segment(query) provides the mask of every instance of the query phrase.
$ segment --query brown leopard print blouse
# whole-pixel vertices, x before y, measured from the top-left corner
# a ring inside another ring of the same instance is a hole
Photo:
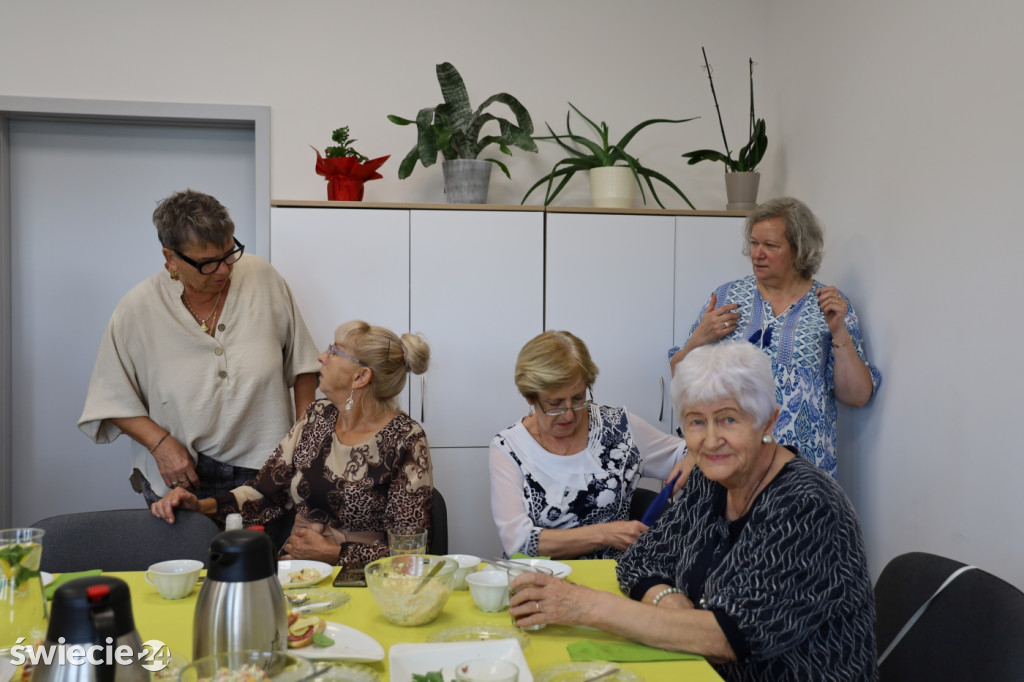
[[[289,432],[260,470],[256,478],[247,485],[217,496],[219,518],[240,511],[246,525],[266,524],[280,517],[290,504],[298,514],[339,531],[380,532],[386,539],[386,529],[397,527],[420,527],[429,529],[432,500],[432,468],[426,436],[420,425],[404,413],[398,414],[369,441],[355,446],[342,445],[333,435],[339,409],[329,401],[321,399],[310,405],[303,418]],[[341,546],[338,564],[360,566],[389,553],[385,538],[366,544],[347,542]]]

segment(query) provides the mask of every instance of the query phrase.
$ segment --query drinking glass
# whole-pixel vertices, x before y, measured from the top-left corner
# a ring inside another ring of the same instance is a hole
[[[396,528],[387,531],[389,551],[391,556],[403,555],[421,555],[426,553],[427,539],[427,531],[420,528]]]
[[[551,575],[552,571],[544,567],[538,566],[520,565],[522,566],[511,566],[507,567],[509,598],[515,594],[515,589],[512,585],[515,578],[521,575],[531,573],[542,573],[547,575]],[[516,620],[513,616],[513,625],[518,628],[523,630],[532,631],[540,630],[546,627],[545,623],[527,626],[522,626],[516,625]]]
[[[7,654],[15,644],[32,645],[44,639],[46,633],[47,619],[45,600],[39,569],[41,559],[43,530],[32,528],[0,529],[0,655]]]

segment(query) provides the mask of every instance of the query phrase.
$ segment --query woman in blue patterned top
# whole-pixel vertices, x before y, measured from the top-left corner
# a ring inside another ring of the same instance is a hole
[[[629,598],[576,585],[546,575],[530,574],[516,578],[509,611],[519,626],[553,623],[596,627],[654,647],[704,655],[727,681],[877,680],[874,600],[859,524],[852,506],[836,482],[804,458],[773,440],[772,428],[779,413],[769,359],[747,342],[735,342],[696,348],[677,369],[670,392],[695,466],[678,500],[618,561],[619,586]]]
[[[531,408],[528,415],[496,436],[490,448],[491,510],[507,557],[515,553],[558,558],[615,558],[648,529],[642,522],[628,519],[631,497],[641,475],[665,480],[682,471],[677,487],[682,485],[690,460],[683,460],[684,446],[682,439],[664,433],[622,408],[598,405],[586,398],[599,372],[583,342],[567,331],[547,331],[528,342],[519,353],[515,370],[515,384]]]
[[[773,435],[781,443],[791,446],[833,477],[837,475],[836,440],[836,400],[852,406],[864,406],[883,380],[879,370],[866,361],[858,317],[849,299],[836,288],[812,279],[822,260],[823,236],[818,220],[804,203],[789,197],[772,199],[756,207],[746,218],[744,255],[750,255],[754,274],[718,287],[692,328],[686,344],[668,351],[673,369],[692,349],[723,340],[747,340],[759,347],[771,358],[776,384],[776,398],[782,408]]]

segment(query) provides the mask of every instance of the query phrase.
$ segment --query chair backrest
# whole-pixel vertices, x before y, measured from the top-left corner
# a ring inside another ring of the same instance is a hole
[[[998,680],[1024,679],[1024,593],[1008,583],[982,570],[976,569],[963,572],[939,594],[880,666],[880,682],[927,681]],[[881,573],[875,585],[877,650],[883,653],[908,620],[954,571],[966,564],[924,552],[913,552],[893,558]]]
[[[175,524],[170,524],[153,516],[148,509],[125,509],[76,513],[50,517],[32,525],[45,531],[40,569],[49,572],[63,572],[99,569],[106,571],[123,571],[144,570],[154,563],[171,559],[195,559],[207,564],[212,538],[221,531],[213,520],[197,512],[183,510],[177,511]]]
[[[647,509],[659,493],[646,488],[638,487],[634,491],[630,504],[629,517],[630,520],[641,520]]]
[[[431,526],[428,553],[435,555],[443,555],[448,553],[448,528],[446,503],[442,495],[435,486],[433,490],[433,499],[431,515]]]

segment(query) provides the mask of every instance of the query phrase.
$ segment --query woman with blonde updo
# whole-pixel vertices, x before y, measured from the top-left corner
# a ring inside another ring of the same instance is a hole
[[[420,527],[429,529],[432,500],[432,468],[426,436],[419,424],[398,408],[396,399],[405,385],[408,372],[420,375],[428,369],[430,350],[425,340],[414,334],[397,335],[390,330],[355,319],[338,327],[333,341],[321,355],[320,388],[326,398],[313,402],[260,470],[254,482],[202,501],[179,487],[152,506],[153,515],[173,523],[175,508],[195,509],[215,518],[240,511],[246,524],[264,524],[280,517],[290,503],[297,512],[295,525],[283,548],[284,556],[358,567],[387,554],[386,528]]]

